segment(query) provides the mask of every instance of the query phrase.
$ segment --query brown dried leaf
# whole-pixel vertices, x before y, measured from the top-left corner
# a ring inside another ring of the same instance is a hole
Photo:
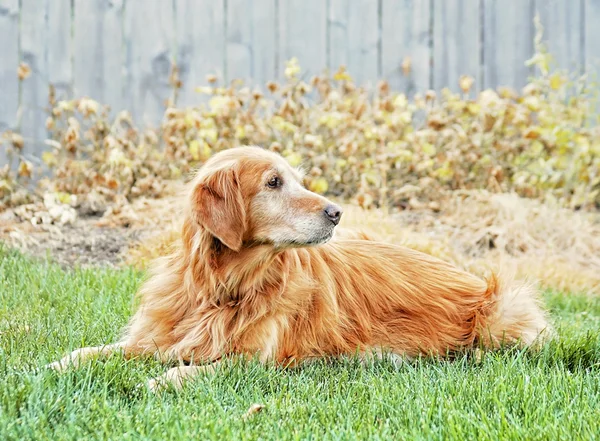
[[[459,80],[459,86],[461,89],[465,94],[469,92],[474,82],[474,78],[470,76],[466,75],[462,75]]]
[[[256,403],[249,407],[249,408],[245,413],[242,418],[245,420],[249,418],[255,414],[261,412],[265,407],[265,405]]]
[[[16,149],[21,150],[23,149],[24,145],[24,141],[23,137],[19,134],[15,133],[11,133],[11,140],[12,144]]]
[[[18,170],[18,175],[22,177],[31,178],[32,174],[33,168],[32,164],[28,161],[22,160],[19,165]]]
[[[29,77],[31,74],[31,70],[30,66],[26,63],[25,62],[21,62],[18,67],[17,70],[18,77],[20,81],[22,81]]]
[[[407,76],[410,74],[412,67],[412,60],[410,56],[406,56],[403,60],[401,64],[402,71],[405,76]]]

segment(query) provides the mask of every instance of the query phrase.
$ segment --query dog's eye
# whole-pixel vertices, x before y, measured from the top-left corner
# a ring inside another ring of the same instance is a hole
[[[277,188],[281,186],[282,184],[281,179],[277,176],[272,176],[274,177],[270,178],[266,185],[270,188]]]

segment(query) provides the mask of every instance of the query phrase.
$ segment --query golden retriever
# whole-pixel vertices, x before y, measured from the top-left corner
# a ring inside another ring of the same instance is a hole
[[[190,365],[176,367],[148,384],[153,388],[170,383],[180,387],[184,379],[210,368],[224,356],[237,354],[260,357],[260,361],[288,365],[320,357],[360,354],[364,357],[389,353],[397,357],[412,357],[422,354],[447,356],[469,347],[498,348],[502,343],[530,345],[549,330],[545,313],[539,304],[536,291],[531,286],[494,276],[487,282],[434,257],[403,247],[369,240],[360,234],[332,238],[342,215],[342,208],[303,187],[301,173],[293,168],[279,155],[257,147],[240,147],[218,153],[205,163],[191,183],[183,219],[181,242],[172,255],[160,260],[139,292],[141,303],[118,343],[100,347],[79,349],[49,366],[60,370],[95,355],[123,351],[125,356],[151,354],[163,360],[187,361]]]

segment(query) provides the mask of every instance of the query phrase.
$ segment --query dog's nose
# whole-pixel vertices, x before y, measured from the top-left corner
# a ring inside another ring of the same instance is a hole
[[[341,216],[343,213],[342,209],[336,205],[330,204],[325,207],[324,211],[325,215],[334,225],[338,225],[339,221],[340,223]]]

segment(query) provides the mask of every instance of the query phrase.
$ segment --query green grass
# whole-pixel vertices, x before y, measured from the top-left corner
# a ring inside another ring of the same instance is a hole
[[[250,363],[231,363],[214,376],[200,378],[180,393],[169,391],[156,396],[135,386],[166,369],[155,361],[125,360],[115,357],[88,363],[79,370],[59,374],[39,368],[74,348],[114,341],[132,310],[132,296],[143,276],[131,270],[78,270],[66,273],[54,265],[35,262],[0,247],[0,440],[51,439],[357,439],[592,439],[600,435],[600,300],[582,295],[545,294],[561,338],[537,354],[514,350],[485,355],[481,363],[466,358],[453,362],[419,361],[396,369],[385,361],[363,368],[353,360],[317,364],[293,371],[279,370]],[[247,419],[241,417],[254,402],[266,405],[264,410]]]

